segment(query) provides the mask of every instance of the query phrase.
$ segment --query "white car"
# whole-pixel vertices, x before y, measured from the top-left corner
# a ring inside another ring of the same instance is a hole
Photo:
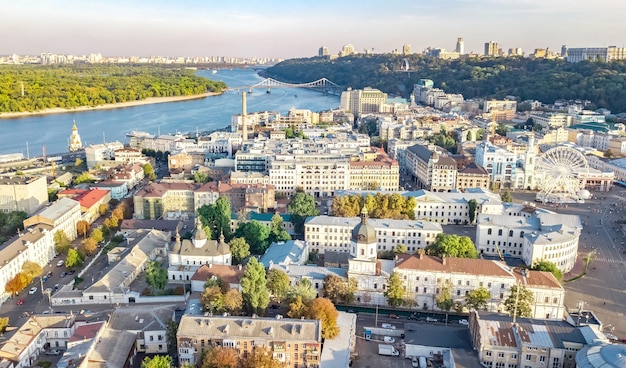
[[[29,293],[30,295],[35,294],[38,289],[36,288],[38,287],[32,287],[29,291]]]
[[[467,319],[462,319],[457,322],[461,325],[468,326],[469,326],[469,323]]]
[[[435,318],[431,317],[426,317],[426,322],[436,322],[439,321]]]
[[[59,260],[57,263],[57,267],[60,267],[64,265],[64,261],[63,260]]]
[[[395,343],[395,339],[392,337],[388,336],[384,336],[383,341],[386,343]]]
[[[395,330],[396,328],[397,327],[393,325],[388,323],[382,323],[381,326],[382,328],[387,329],[391,329]]]
[[[414,356],[411,361],[411,366],[415,368],[418,368],[419,366],[419,362],[418,358]]]

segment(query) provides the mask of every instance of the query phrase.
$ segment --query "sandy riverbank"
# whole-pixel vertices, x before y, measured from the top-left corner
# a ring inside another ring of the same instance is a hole
[[[31,112],[10,112],[0,113],[0,119],[9,119],[20,118],[43,115],[90,111],[95,110],[102,110],[122,108],[138,106],[143,105],[163,103],[184,101],[204,98],[210,96],[219,95],[220,93],[211,92],[206,94],[184,96],[162,97],[155,97],[142,100],[95,106],[88,106],[71,109],[59,108],[54,108]]]

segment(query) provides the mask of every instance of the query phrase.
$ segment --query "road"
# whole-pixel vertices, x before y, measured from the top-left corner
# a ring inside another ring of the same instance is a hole
[[[576,310],[581,302],[584,310],[592,310],[605,326],[605,332],[611,333],[622,338],[626,338],[626,321],[623,317],[626,312],[626,236],[615,221],[623,221],[626,217],[626,190],[615,186],[610,193],[593,193],[598,197],[587,201],[583,204],[570,204],[554,208],[550,205],[537,205],[560,213],[580,215],[583,225],[583,232],[580,238],[579,247],[579,258],[580,262],[588,253],[595,252],[595,259],[590,263],[589,272],[585,277],[571,282],[563,283],[566,290],[565,303],[569,309]],[[534,201],[534,194],[527,193],[513,193],[514,201]],[[565,279],[576,276],[572,274],[564,277]]]

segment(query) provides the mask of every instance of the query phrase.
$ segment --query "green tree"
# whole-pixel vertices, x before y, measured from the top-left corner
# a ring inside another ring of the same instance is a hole
[[[325,339],[333,339],[340,333],[339,328],[337,325],[337,321],[338,313],[334,305],[331,300],[324,298],[316,298],[312,303],[310,307],[309,312],[312,318],[320,320],[322,327],[322,337]]]
[[[296,233],[303,234],[304,232],[304,223],[307,217],[319,215],[319,211],[316,208],[314,197],[303,192],[298,192],[293,197],[287,207],[288,212],[291,214],[291,220],[294,225]]]
[[[53,239],[55,246],[55,251],[59,254],[63,254],[67,253],[71,245],[71,242],[64,231],[59,230],[54,234]]]
[[[9,324],[9,317],[0,317],[0,336],[2,336],[6,330]]]
[[[211,181],[209,177],[206,172],[198,171],[196,171],[193,175],[193,179],[195,183],[204,184],[210,181]]]
[[[146,270],[146,282],[154,289],[160,290],[164,289],[167,284],[168,279],[167,276],[167,270],[161,267],[160,262],[152,261],[147,264]]]
[[[509,191],[505,191],[501,196],[502,202],[511,203],[513,202],[513,200],[512,196]]]
[[[269,303],[269,292],[267,288],[265,270],[263,264],[258,262],[256,258],[252,257],[248,262],[241,280],[242,294],[245,309],[251,313],[255,313],[259,315],[263,314]]]
[[[525,317],[529,318],[532,317],[532,305],[534,300],[533,293],[525,287],[520,285],[514,285],[510,288],[511,292],[509,296],[505,299],[504,304],[505,311],[511,316],[515,315],[518,317]]]
[[[150,180],[153,181],[156,179],[156,175],[154,169],[150,163],[147,163],[143,165],[143,168],[144,176]]]
[[[405,287],[398,273],[394,272],[388,277],[387,283],[387,287],[385,291],[384,290],[384,295],[387,299],[390,306],[394,307],[398,307],[403,304],[406,292]]]
[[[425,248],[427,254],[439,257],[470,258],[478,258],[478,252],[475,246],[469,237],[465,236],[459,236],[455,234],[449,234],[441,233],[436,236],[436,241]]]
[[[102,216],[106,215],[109,209],[109,205],[105,203],[103,203],[99,205],[98,210],[99,215]]]
[[[557,267],[557,265],[552,262],[546,260],[542,260],[537,262],[533,265],[531,269],[534,270],[540,271],[544,271],[552,273],[556,279],[560,282],[563,278],[563,274],[561,270]]]
[[[168,350],[171,352],[175,351],[177,346],[177,333],[179,324],[176,321],[172,320],[168,320],[166,323],[166,337],[168,346]]]
[[[173,364],[172,356],[162,355],[155,355],[154,357],[150,357],[146,356],[141,364],[141,368],[171,368]]]
[[[271,219],[270,230],[268,238],[268,243],[281,242],[291,240],[291,237],[287,231],[283,227],[284,222],[282,217],[278,214],[274,214]]]
[[[93,229],[90,235],[90,238],[94,240],[97,243],[99,243],[103,241],[104,239],[103,233],[101,229],[99,228],[95,228],[97,229]]]
[[[290,286],[290,281],[289,277],[285,272],[281,270],[276,268],[269,269],[267,276],[267,286],[269,290],[273,296],[280,300],[284,297]]]
[[[234,237],[229,243],[229,245],[233,259],[233,264],[241,264],[245,258],[250,255],[250,246],[243,237]]]
[[[491,298],[490,292],[486,288],[481,286],[476,289],[469,291],[465,298],[465,303],[467,308],[478,310],[486,310],[488,303]]]
[[[95,180],[91,174],[89,172],[85,171],[86,172],[83,172],[74,178],[74,184],[91,183],[95,181]]]
[[[393,249],[393,253],[398,254],[404,254],[408,252],[407,247],[407,246],[403,244],[399,244]]]
[[[468,207],[469,211],[468,216],[469,214],[469,220],[470,224],[473,224],[476,218],[476,214],[478,205],[477,201],[474,199],[472,199],[468,201]]]
[[[450,281],[446,280],[443,285],[439,285],[438,292],[436,298],[436,304],[439,309],[444,311],[448,311],[454,306],[454,302],[452,298],[451,293],[452,286]]]
[[[214,205],[203,205],[198,211],[200,219],[204,226],[208,226],[211,231],[211,238],[217,240],[221,234],[228,240],[230,239],[230,231],[231,209],[229,200],[225,197],[219,197]]]
[[[257,220],[252,220],[244,223],[240,223],[235,233],[235,237],[243,237],[250,247],[252,253],[258,255],[264,254],[269,245],[268,240],[270,229]]]
[[[77,250],[73,248],[70,248],[67,252],[67,256],[65,262],[66,266],[70,268],[75,267],[82,265],[83,260],[81,256]]]
[[[317,297],[317,292],[309,279],[303,278],[294,286],[288,289],[285,298],[289,303],[297,299],[297,297],[301,297],[304,302],[308,304]]]

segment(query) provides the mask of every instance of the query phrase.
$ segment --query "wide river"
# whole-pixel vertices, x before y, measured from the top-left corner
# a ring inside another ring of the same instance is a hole
[[[114,141],[127,142],[126,134],[134,130],[165,134],[179,132],[183,133],[199,131],[206,131],[229,127],[232,114],[241,114],[241,95],[235,92],[228,92],[221,95],[186,101],[155,104],[115,109],[65,113],[0,120],[0,154],[23,153],[27,157],[27,144],[30,156],[41,156],[44,145],[48,155],[67,151],[73,120],[75,120],[84,145]],[[292,107],[317,111],[333,109],[339,107],[339,97],[306,89],[284,88],[273,88],[269,94],[263,89],[254,89],[247,97],[247,113],[262,111],[278,111],[285,115]],[[198,71],[199,75],[215,80],[223,81],[230,87],[252,86],[263,80],[253,69],[222,69],[214,74],[207,70]]]

